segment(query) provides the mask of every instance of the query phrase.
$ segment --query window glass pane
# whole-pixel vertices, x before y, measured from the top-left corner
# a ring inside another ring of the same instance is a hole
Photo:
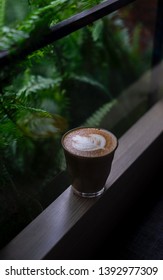
[[[7,68],[1,69],[0,74],[1,79],[0,112],[0,226],[0,243],[1,247],[7,242],[49,205],[69,184],[65,169],[65,163],[62,149],[60,143],[61,137],[67,130],[77,126],[101,126],[113,131],[120,137],[148,108],[148,96],[151,83],[151,66],[157,1],[151,0],[147,2],[140,0],[119,10],[72,34],[30,55],[20,63]],[[17,1],[17,5],[13,7],[13,1],[9,0],[6,6],[6,18],[1,17],[1,37],[0,46],[1,50],[6,50],[11,47],[25,42],[37,33],[37,40],[42,39],[44,32],[43,21],[39,22],[37,16],[38,8],[45,9],[50,1],[29,1],[32,5],[28,5],[27,1]],[[62,3],[56,7],[56,18],[52,19],[51,9],[47,7],[48,13],[43,13],[46,23],[53,24],[88,7],[87,1],[80,1],[80,4],[73,3],[77,1],[60,1],[54,1]],[[103,1],[90,1],[89,7],[98,3]],[[36,23],[33,31],[31,21]],[[29,23],[24,19],[28,16]],[[63,4],[66,8],[63,13]],[[29,17],[34,12],[35,16]],[[6,22],[5,27],[2,22]]]

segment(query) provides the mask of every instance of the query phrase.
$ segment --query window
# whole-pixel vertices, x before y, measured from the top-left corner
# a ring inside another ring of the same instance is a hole
[[[24,4],[20,6],[25,16],[29,17],[27,21],[19,17],[19,30],[15,30],[14,24],[16,16],[11,19],[8,13],[8,27],[2,27],[2,32],[1,51],[1,62],[4,67],[1,72],[1,107],[0,111],[1,117],[0,125],[1,137],[1,168],[3,172],[0,179],[1,185],[1,225],[2,229],[0,238],[2,247],[36,217],[41,213],[44,215],[44,209],[62,193],[69,185],[65,167],[64,159],[60,145],[60,139],[64,131],[75,126],[84,125],[102,126],[114,131],[120,138],[125,131],[149,109],[149,96],[152,100],[152,93],[157,90],[157,87],[152,88],[152,92],[148,90],[151,80],[151,60],[155,65],[155,57],[153,51],[153,47],[157,8],[157,1],[149,1],[148,5],[143,1],[91,1],[94,8],[85,12],[84,8],[89,8],[83,0],[82,5],[76,6],[70,9],[69,2],[65,14],[59,10],[63,7],[58,4],[55,9],[57,10],[57,20],[48,22],[52,12],[51,7],[46,5],[38,8]],[[44,27],[37,17],[40,12],[48,14],[46,19],[51,27],[50,31],[43,28],[39,34],[40,27]],[[9,52],[8,47],[18,45],[15,52]],[[30,24],[30,20],[36,21],[34,31]],[[83,12],[65,21],[61,21],[75,14],[77,12]],[[147,9],[146,18],[143,9]],[[30,17],[32,12],[36,17]],[[68,1],[62,1],[64,5]],[[94,6],[100,2],[100,6]],[[162,95],[160,84],[160,96]]]

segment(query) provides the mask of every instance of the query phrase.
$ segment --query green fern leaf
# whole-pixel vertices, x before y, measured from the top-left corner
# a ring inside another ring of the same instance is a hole
[[[17,96],[18,100],[20,98],[22,99],[23,97],[26,98],[30,95],[34,93],[39,93],[37,92],[42,91],[50,89],[54,89],[55,86],[58,86],[61,81],[61,78],[54,79],[41,77],[42,76],[33,76],[31,75],[28,80],[26,85],[18,91]]]
[[[5,8],[6,0],[0,0],[0,36],[2,32],[3,31],[1,31],[4,24],[5,12]]]
[[[100,38],[103,28],[103,20],[99,20],[93,25],[92,36],[94,41],[96,41]]]
[[[20,30],[16,30],[16,29],[5,26],[3,26],[1,30],[1,36],[0,47],[0,51],[8,50],[10,49],[14,46],[21,44],[25,39],[29,38],[29,37],[28,33],[25,32]]]
[[[77,75],[73,76],[73,79],[87,84],[91,84],[90,85],[95,87],[98,88],[104,92],[108,95],[110,95],[110,93],[109,93],[107,88],[102,84],[96,80],[90,77],[84,76],[75,76]]]
[[[101,107],[91,116],[86,121],[83,125],[85,126],[94,127],[99,127],[102,120],[110,110],[114,107],[117,102],[117,99],[116,101],[115,99],[110,102],[105,104]]]
[[[36,138],[46,138],[53,137],[57,134],[62,132],[66,130],[67,126],[67,120],[59,115],[55,114],[51,114],[47,111],[35,108],[22,106],[23,105],[14,105],[13,104],[12,109],[16,110],[15,116],[17,120],[16,119],[16,123],[23,133],[29,137]]]

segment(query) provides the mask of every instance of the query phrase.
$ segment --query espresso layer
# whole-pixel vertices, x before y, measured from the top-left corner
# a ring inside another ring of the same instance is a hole
[[[66,133],[63,139],[63,144],[66,149],[73,154],[76,154],[77,156],[92,157],[99,157],[107,154],[110,153],[116,148],[117,144],[117,140],[113,134],[108,131],[103,129],[93,128],[78,128],[73,130]]]

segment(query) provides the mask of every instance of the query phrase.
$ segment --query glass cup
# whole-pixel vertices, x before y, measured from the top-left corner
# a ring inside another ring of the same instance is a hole
[[[105,188],[105,184],[108,177],[110,173],[115,151],[118,146],[118,141],[115,135],[109,131],[101,128],[87,127],[77,127],[65,133],[62,138],[61,142],[64,152],[68,173],[70,177],[71,182],[74,193],[80,196],[85,197],[95,197],[100,195],[104,192]]]

